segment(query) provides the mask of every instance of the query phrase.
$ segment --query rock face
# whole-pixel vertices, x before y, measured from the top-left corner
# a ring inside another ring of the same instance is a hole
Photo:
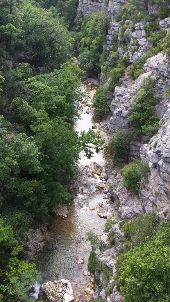
[[[163,117],[161,121],[161,127],[158,132],[158,134],[153,137],[148,144],[141,146],[141,158],[149,163],[150,171],[150,176],[148,181],[144,188],[141,192],[141,197],[143,201],[146,206],[146,212],[153,208],[161,217],[166,218],[170,218],[170,105],[169,105],[166,112]]]
[[[119,11],[120,5],[124,4],[128,1],[126,0],[107,0],[109,1],[101,0],[95,0],[97,1],[89,0],[79,0],[79,2],[78,11],[84,14],[85,15],[90,14],[94,12],[100,11],[104,11],[108,13],[110,16],[114,16]]]
[[[61,279],[60,281],[56,281],[52,282],[50,281],[46,283],[43,284],[42,287],[41,287],[47,298],[50,302],[70,302],[74,300],[73,292],[72,287],[69,281],[67,280]]]
[[[85,15],[87,15],[91,13],[99,11],[104,10],[105,7],[103,1],[101,0],[97,1],[87,0],[79,0],[79,2],[78,11],[84,14]]]
[[[145,145],[135,144],[131,146],[133,155],[137,152],[140,157],[149,164],[150,170],[150,175],[148,181],[143,186],[143,188],[139,196],[129,193],[124,187],[122,181],[122,177],[119,171],[113,171],[108,181],[111,194],[115,200],[119,201],[119,214],[122,219],[135,217],[136,215],[152,211],[156,211],[161,217],[169,217],[170,213],[170,133],[170,111],[169,98],[167,94],[167,90],[170,85],[170,79],[169,64],[167,56],[163,53],[158,53],[157,55],[147,60],[144,66],[144,73],[131,85],[116,87],[113,99],[111,103],[112,116],[108,125],[108,127],[111,132],[115,132],[119,129],[128,129],[128,111],[129,107],[133,101],[133,97],[142,84],[144,79],[148,77],[151,77],[155,79],[155,94],[159,101],[156,110],[160,120],[160,128],[157,134]]]

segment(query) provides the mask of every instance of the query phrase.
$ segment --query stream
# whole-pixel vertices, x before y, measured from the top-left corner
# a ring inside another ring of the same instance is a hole
[[[68,206],[68,212],[67,217],[56,216],[50,230],[50,237],[51,239],[43,250],[39,255],[38,260],[39,268],[42,274],[43,282],[51,280],[67,279],[71,282],[74,292],[75,297],[86,296],[90,295],[93,281],[92,278],[87,271],[87,263],[91,248],[89,243],[87,240],[87,234],[90,230],[99,236],[103,235],[106,218],[110,217],[112,213],[110,202],[108,195],[105,171],[105,161],[103,151],[98,152],[100,153],[95,153],[89,160],[82,151],[78,164],[78,169],[75,184],[77,188],[75,193],[74,202]],[[96,83],[93,79],[89,79],[82,83],[82,91],[84,95],[82,109],[81,107],[79,117],[75,124],[75,130],[79,133],[82,131],[87,131],[92,128],[99,129],[99,125],[93,123],[92,118],[93,113],[91,103],[97,87]],[[105,134],[100,131],[102,137]]]

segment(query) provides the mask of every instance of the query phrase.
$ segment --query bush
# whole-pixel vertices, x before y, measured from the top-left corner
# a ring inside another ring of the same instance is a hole
[[[94,274],[96,270],[98,261],[96,253],[94,250],[92,250],[88,259],[88,270],[89,272]]]
[[[116,86],[119,82],[119,81],[125,70],[125,66],[122,64],[118,64],[117,67],[116,67],[110,71],[109,76],[109,90],[114,90]]]
[[[160,218],[154,213],[150,213],[148,214],[142,215],[134,219],[130,222],[125,222],[122,227],[123,233],[124,231],[125,244],[127,248],[128,248],[140,245],[146,242],[152,240],[156,233],[160,224]]]
[[[144,302],[142,301],[158,302],[169,301],[170,293],[170,288],[169,284],[170,276],[170,247],[164,246],[157,246],[152,242],[139,247],[134,248],[130,251],[119,256],[118,263],[118,289],[122,292],[124,296],[125,302]]]
[[[148,79],[145,79],[142,85],[135,96],[135,97],[129,111],[130,112],[129,117],[129,121],[130,125],[136,129],[143,135],[149,135],[149,136],[154,134],[158,127],[158,118],[156,115],[155,110],[156,100],[154,96],[153,85],[154,87],[154,80],[150,78],[146,78]]]
[[[117,267],[117,281],[118,289],[122,292],[125,302],[140,302],[145,301],[158,302],[169,301],[170,293],[169,281],[170,279],[170,225],[169,221],[160,223],[159,218],[152,214],[144,215],[125,225],[125,235],[130,234],[130,238],[132,247],[128,252],[126,251],[118,256]],[[128,225],[128,231],[126,230]]]
[[[122,169],[123,181],[124,185],[128,191],[135,192],[135,193],[139,191],[141,184],[142,179],[146,178],[149,171],[149,170],[148,166],[144,163],[138,160],[136,160],[127,165]]]
[[[112,219],[108,219],[105,225],[105,229],[104,227],[105,233],[107,233],[108,239],[111,245],[114,245],[115,243],[115,233],[113,229],[112,228],[112,227],[115,223],[116,222]]]
[[[130,149],[130,144],[127,132],[123,130],[119,130],[116,134],[114,134],[112,138],[108,144],[106,148],[106,154],[111,158],[117,163],[127,162],[128,160],[129,153]]]
[[[116,17],[116,22],[120,22],[121,21],[125,22],[127,20],[131,20],[135,22],[139,21],[145,16],[145,12],[140,9],[140,11],[136,5],[136,3],[128,3],[124,5],[123,5]]]
[[[107,99],[107,92],[104,87],[100,87],[96,92],[96,93],[93,100],[94,115],[94,119],[97,121],[100,121],[107,116],[110,112],[110,110]]]
[[[101,72],[100,65],[100,58],[102,54],[103,50],[103,44],[106,37],[108,24],[108,19],[106,15],[104,13],[100,12],[96,12],[84,18],[81,28],[80,32],[78,34],[78,42],[79,55],[78,57],[79,63],[82,69],[89,75],[97,75]]]

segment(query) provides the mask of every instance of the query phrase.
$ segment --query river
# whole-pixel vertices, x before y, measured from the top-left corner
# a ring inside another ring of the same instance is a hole
[[[42,274],[43,282],[51,280],[68,279],[71,283],[76,297],[87,294],[92,280],[87,271],[87,263],[91,248],[89,243],[87,240],[87,234],[90,230],[99,236],[103,235],[104,226],[106,222],[106,218],[111,214],[111,207],[109,199],[107,197],[107,186],[105,176],[105,161],[103,151],[98,152],[100,153],[95,153],[89,160],[82,151],[80,155],[80,159],[78,163],[78,168],[76,182],[78,189],[75,194],[74,201],[68,208],[68,213],[67,217],[63,217],[57,216],[54,220],[50,230],[50,237],[51,239],[39,256],[39,267]],[[99,125],[93,123],[92,118],[92,100],[97,88],[93,81],[90,79],[82,83],[82,92],[84,93],[83,104],[78,119],[75,123],[75,130],[79,133],[93,128],[98,129]]]

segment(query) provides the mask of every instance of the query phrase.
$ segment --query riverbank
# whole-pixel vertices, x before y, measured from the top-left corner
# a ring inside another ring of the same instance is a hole
[[[43,282],[63,279],[67,279],[71,282],[76,299],[82,297],[88,302],[93,295],[94,291],[93,278],[87,271],[87,265],[88,259],[91,249],[89,242],[87,240],[87,232],[93,232],[101,238],[103,235],[106,219],[113,215],[113,211],[107,186],[105,168],[105,158],[104,158],[103,150],[98,153],[94,153],[93,157],[87,158],[83,151],[80,156],[76,178],[73,186],[74,190],[74,201],[67,209],[63,208],[64,216],[60,210],[60,215],[56,216],[50,228],[50,239],[47,245],[39,255],[38,258],[39,267],[42,274]],[[106,139],[107,134],[100,130],[99,124],[93,122],[92,100],[97,88],[97,80],[89,79],[82,83],[81,89],[84,96],[78,119],[75,124],[75,130],[79,133],[93,129],[100,132],[102,138]]]

